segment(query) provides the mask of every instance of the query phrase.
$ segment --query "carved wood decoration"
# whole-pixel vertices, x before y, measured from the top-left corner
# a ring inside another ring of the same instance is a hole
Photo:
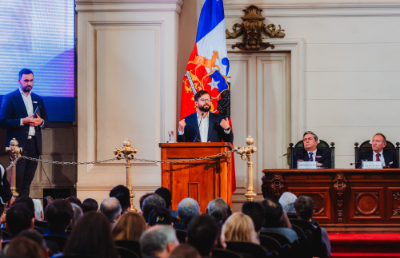
[[[379,192],[355,192],[355,214],[358,215],[370,216],[371,215],[379,215]]]
[[[338,215],[337,222],[339,223],[343,223],[343,207],[344,209],[343,201],[344,191],[346,187],[346,178],[344,174],[345,173],[337,173],[334,180],[334,188],[336,189],[337,193],[337,199],[338,211]]]
[[[393,192],[393,199],[397,201],[398,203],[398,204],[397,208],[394,208],[393,211],[393,216],[399,216],[400,214],[400,192]]]
[[[278,200],[282,194],[282,190],[284,186],[283,187],[283,182],[284,182],[282,174],[279,174],[277,173],[272,175],[271,185],[272,191],[273,189],[274,198]]]
[[[252,51],[256,51],[266,49],[270,47],[274,50],[274,46],[266,42],[262,42],[262,33],[270,38],[282,38],[286,35],[281,31],[284,31],[279,24],[279,30],[276,30],[275,24],[271,24],[265,25],[264,23],[265,17],[261,16],[262,9],[254,5],[250,5],[248,8],[244,9],[245,15],[240,19],[244,20],[242,24],[237,23],[233,25],[232,29],[233,31],[231,34],[226,28],[226,39],[234,39],[239,37],[243,35],[242,43],[237,43],[231,47],[233,49],[236,47],[242,50]]]

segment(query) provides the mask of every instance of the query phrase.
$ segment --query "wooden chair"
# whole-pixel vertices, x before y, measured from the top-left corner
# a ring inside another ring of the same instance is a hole
[[[187,234],[185,230],[176,230],[176,235],[178,239],[179,243],[185,243],[186,241],[186,234]]]
[[[264,247],[267,250],[271,252],[275,252],[278,254],[279,258],[288,258],[290,257],[289,254],[290,253],[287,246],[283,246],[275,239],[271,237],[264,235],[259,235],[260,243],[260,245]]]
[[[265,248],[259,245],[253,243],[247,242],[229,241],[225,243],[227,244],[227,245],[226,249],[234,252],[239,254],[245,258],[260,258],[275,257],[275,253],[267,251]]]
[[[244,258],[243,256],[239,254],[229,250],[218,248],[212,250],[212,257],[215,258]]]
[[[308,258],[312,257],[312,234],[310,230],[307,230],[305,233],[299,226],[292,224],[292,229],[297,232],[295,233],[298,235],[299,241],[299,257],[304,258]]]
[[[139,258],[139,256],[134,252],[128,249],[123,247],[117,246],[116,249],[120,257],[121,258]]]
[[[359,155],[360,153],[370,151],[372,148],[372,144],[371,146],[370,140],[369,140],[362,142],[362,143],[358,148],[359,143],[357,142],[354,143],[355,147],[355,164],[354,162],[355,168],[357,168],[361,167],[361,162],[359,158]],[[397,160],[397,166],[399,169],[400,165],[399,159],[400,147],[400,143],[398,142],[396,142],[396,148],[393,143],[389,141],[386,141],[386,145],[384,149],[387,150],[395,152],[395,156]]]
[[[120,240],[116,241],[115,242],[116,246],[118,247],[122,247],[127,249],[137,254],[139,258],[143,257],[142,256],[140,250],[140,243],[136,241]]]
[[[292,257],[293,248],[292,244],[293,245],[284,235],[279,233],[266,231],[262,231],[261,230],[260,235],[264,236],[268,236],[278,241],[280,245],[281,245],[283,249],[282,251],[282,255],[286,257]]]
[[[319,226],[316,228],[309,222],[297,219],[298,220],[293,219],[289,219],[293,227],[293,225],[299,226],[304,232],[310,231],[312,233],[310,237],[312,242],[312,256],[315,257],[320,257],[322,253],[322,244],[321,229]]]
[[[303,150],[304,148],[303,142],[302,140],[298,142],[295,144],[293,148],[293,143],[290,143],[288,149],[289,161],[289,166],[292,170],[294,167],[294,155],[299,149]],[[329,147],[328,143],[322,140],[319,140],[319,142],[317,146],[317,149],[325,149],[330,151],[331,155],[331,168],[335,168],[335,151],[334,142],[331,142],[330,146]]]

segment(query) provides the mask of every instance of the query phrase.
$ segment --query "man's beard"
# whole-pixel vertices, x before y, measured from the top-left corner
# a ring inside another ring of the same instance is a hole
[[[204,104],[203,106],[199,106],[199,110],[204,112],[208,112],[210,110],[210,106],[206,107],[204,107]]]
[[[32,88],[33,87],[25,87],[24,89],[23,87],[23,92],[30,92]]]

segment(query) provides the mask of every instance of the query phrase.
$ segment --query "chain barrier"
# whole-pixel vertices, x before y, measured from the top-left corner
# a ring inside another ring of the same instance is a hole
[[[157,163],[163,164],[164,163],[170,164],[171,163],[187,163],[191,162],[217,158],[234,152],[236,151],[227,151],[218,154],[204,157],[190,159],[182,160],[156,160],[140,159],[134,158],[131,160],[140,162]],[[86,165],[91,164],[104,163],[114,161],[117,159],[116,157],[108,159],[92,161],[82,162],[67,162],[55,161],[39,159],[25,156],[21,156],[22,159],[25,159],[33,161],[46,163],[50,164],[67,165]],[[14,164],[14,163],[18,161],[18,159],[17,158],[6,170],[8,171]]]
[[[11,162],[10,164],[6,169],[6,171],[9,171],[14,165],[15,164],[16,164],[19,159],[18,157],[14,160],[16,161]]]

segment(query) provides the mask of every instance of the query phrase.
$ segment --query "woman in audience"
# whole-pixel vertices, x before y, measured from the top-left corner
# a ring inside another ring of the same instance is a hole
[[[122,215],[115,225],[112,231],[112,234],[115,241],[123,240],[134,241],[139,241],[139,239],[142,234],[146,229],[146,223],[143,218],[143,217],[136,213],[131,212],[133,213],[127,213]]]
[[[11,240],[7,250],[7,257],[24,258],[46,258],[48,257],[42,247],[37,243],[35,241],[28,238],[24,236],[18,236]]]
[[[148,221],[149,226],[153,226],[157,224],[164,225],[172,225],[172,218],[171,213],[168,209],[164,208],[156,207],[150,212],[149,216]]]
[[[81,255],[94,256],[98,258],[118,258],[115,246],[111,236],[111,231],[109,222],[105,215],[101,213],[91,211],[87,213],[78,220],[69,237],[64,249],[64,255]]]
[[[259,244],[259,240],[254,228],[254,224],[251,218],[247,215],[241,212],[234,213],[227,219],[222,228],[221,237],[221,243],[225,248],[225,242],[230,241],[234,241],[249,242]]]

